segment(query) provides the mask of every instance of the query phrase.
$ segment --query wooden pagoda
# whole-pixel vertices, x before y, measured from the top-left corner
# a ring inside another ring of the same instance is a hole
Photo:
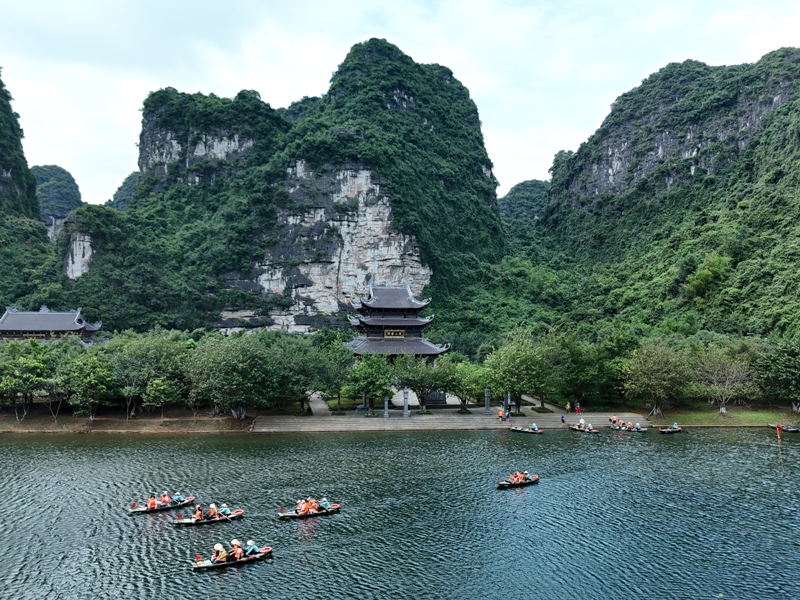
[[[433,344],[422,336],[423,329],[431,323],[433,316],[420,317],[419,313],[430,304],[430,299],[418,300],[413,297],[408,284],[400,286],[379,286],[370,284],[369,296],[350,303],[357,312],[348,316],[350,322],[358,331],[358,336],[347,345],[356,355],[371,354],[379,354],[387,357],[391,360],[402,355],[424,356],[431,360],[448,350],[450,346]]]

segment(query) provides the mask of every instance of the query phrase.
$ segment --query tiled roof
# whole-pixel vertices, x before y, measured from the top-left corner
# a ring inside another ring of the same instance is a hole
[[[19,311],[7,308],[6,312],[0,319],[0,331],[27,331],[46,332],[69,331],[96,331],[100,329],[102,323],[88,324],[80,314],[80,308],[76,310],[67,312],[52,312],[44,306],[38,311]]]
[[[419,301],[412,296],[409,285],[406,284],[402,286],[384,286],[370,285],[370,295],[366,298],[360,299],[360,304],[371,308],[394,309],[421,309],[426,307],[430,303],[430,299]]]
[[[447,351],[450,347],[433,344],[424,338],[415,338],[411,339],[405,338],[390,339],[392,338],[379,339],[359,337],[348,343],[348,347],[357,355],[365,354],[398,355],[406,354],[418,356],[427,355],[436,355],[441,354]]]
[[[433,316],[424,317],[424,318],[417,317],[409,318],[387,317],[366,317],[359,315],[355,315],[349,318],[352,325],[357,325],[361,324],[371,326],[406,327],[419,327],[428,325],[432,321]]]

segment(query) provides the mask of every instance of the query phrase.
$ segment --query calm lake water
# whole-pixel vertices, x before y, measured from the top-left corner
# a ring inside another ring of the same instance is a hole
[[[538,437],[501,432],[448,432],[266,436],[0,436],[0,482],[7,516],[0,532],[0,551],[5,558],[0,578],[1,596],[12,598],[281,598],[597,598],[800,598],[800,435],[785,434],[780,453],[773,432],[765,430],[694,430],[677,436],[550,432]],[[247,509],[243,521],[192,528],[174,528],[168,522],[178,511],[129,517],[125,508],[148,492],[166,489],[197,495],[204,506],[213,501]],[[197,553],[208,556],[214,543],[235,538],[275,546],[274,560],[210,572],[191,572],[190,560]],[[325,496],[344,505],[341,514],[296,522],[278,522],[275,512],[303,495]],[[522,468],[541,475],[540,485],[516,490],[496,490],[496,476]]]

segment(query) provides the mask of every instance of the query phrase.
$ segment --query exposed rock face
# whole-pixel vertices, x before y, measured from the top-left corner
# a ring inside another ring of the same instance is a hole
[[[218,131],[214,134],[199,134],[192,130],[185,139],[178,139],[174,131],[158,127],[152,120],[145,117],[140,138],[139,166],[140,172],[144,175],[152,173],[159,177],[167,176],[171,164],[179,163],[185,169],[206,161],[216,166],[223,161],[231,161],[244,156],[253,148],[254,140],[223,130]],[[199,173],[189,172],[187,176],[188,183],[196,183],[201,177]]]
[[[430,268],[422,264],[415,239],[393,228],[389,198],[364,165],[348,165],[339,171],[329,170],[313,173],[304,161],[298,161],[288,169],[285,185],[299,209],[280,211],[279,220],[285,223],[277,244],[268,251],[262,264],[257,265],[254,278],[245,280],[229,280],[229,285],[249,289],[255,284],[265,293],[283,295],[291,299],[291,306],[284,310],[271,312],[269,328],[308,333],[325,320],[323,315],[331,315],[348,308],[350,301],[367,293],[370,283],[399,285],[408,282],[414,295],[420,295],[431,276]],[[247,319],[243,314],[236,317]]]
[[[93,252],[91,244],[91,237],[87,234],[75,231],[71,235],[69,249],[65,261],[65,271],[68,277],[73,280],[78,278],[89,270],[89,266],[93,256]]]
[[[740,91],[736,104],[730,110],[689,126],[683,131],[665,128],[662,122],[671,105],[667,102],[662,103],[658,110],[646,115],[638,121],[629,123],[622,127],[601,127],[597,134],[595,159],[572,178],[566,196],[572,199],[573,206],[577,199],[624,191],[649,174],[668,158],[691,159],[690,172],[693,176],[698,168],[707,174],[713,173],[717,152],[702,153],[713,144],[721,143],[741,150],[747,147],[753,134],[761,127],[764,116],[790,100],[793,92],[793,83],[788,80],[775,80],[764,94],[754,98],[746,89]],[[677,178],[673,175],[666,178],[666,187],[670,188]],[[613,109],[606,122],[613,118]]]

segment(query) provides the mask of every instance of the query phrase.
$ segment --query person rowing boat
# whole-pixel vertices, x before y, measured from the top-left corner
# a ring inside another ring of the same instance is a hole
[[[228,508],[227,504],[223,503],[218,511],[220,515],[223,515],[229,517],[232,513],[232,511]]]
[[[245,556],[251,556],[259,553],[260,550],[253,540],[249,540],[247,543],[247,547],[245,551]]]

